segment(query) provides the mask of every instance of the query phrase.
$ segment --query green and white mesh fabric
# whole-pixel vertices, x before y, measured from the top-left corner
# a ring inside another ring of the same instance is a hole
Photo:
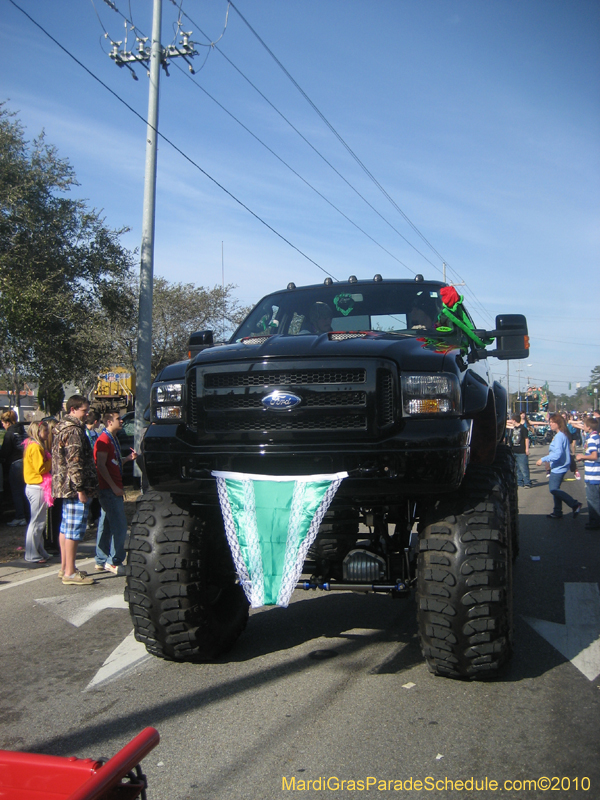
[[[252,607],[256,608],[265,605],[287,606],[299,579],[307,552],[316,537],[321,522],[342,480],[348,476],[346,472],[324,475],[278,477],[214,471],[227,538],[241,584]]]

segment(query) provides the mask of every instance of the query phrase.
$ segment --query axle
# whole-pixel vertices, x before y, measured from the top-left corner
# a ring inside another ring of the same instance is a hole
[[[310,580],[308,581],[299,581],[296,588],[307,590],[338,591],[372,592],[377,593],[389,593],[395,596],[408,593],[410,590],[406,582],[399,580],[394,583],[337,583]]]

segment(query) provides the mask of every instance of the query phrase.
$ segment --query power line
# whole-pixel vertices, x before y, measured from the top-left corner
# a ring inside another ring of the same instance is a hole
[[[219,48],[214,47],[220,54],[238,73],[303,140],[377,215],[419,255],[436,270],[445,276],[445,272],[429,259],[411,242],[347,180],[333,165],[285,116],[264,94]],[[493,317],[472,291],[463,277],[452,267],[445,262],[440,254],[433,248],[434,252],[443,262],[444,269],[449,268],[464,285],[466,294],[470,296],[475,307],[479,308],[483,316],[492,321]],[[209,37],[189,14],[183,11],[183,14],[198,31],[210,42]],[[245,19],[244,21],[270,53],[276,61],[278,61]],[[171,0],[172,5],[177,5],[176,0]],[[293,78],[289,76],[292,81],[297,85]],[[243,18],[237,7],[238,14]],[[419,231],[420,237],[425,238]],[[282,65],[283,70],[289,75]],[[227,6],[234,4],[230,2]],[[353,153],[354,158],[358,157]],[[328,121],[324,120],[328,126]],[[402,213],[402,209],[397,209]],[[408,221],[412,226],[412,221]],[[340,136],[334,131],[335,135]]]
[[[278,237],[320,270],[337,281],[336,277],[310,257],[269,224],[195,162],[192,158],[161,132],[155,129],[157,135],[224,192]],[[67,55],[129,110],[140,120],[148,125],[147,119],[137,111],[96,75],[54,37],[39,23],[13,0],[8,1],[20,11]]]
[[[238,9],[233,2],[229,2],[231,6],[268,53],[333,134],[370,179],[401,215],[413,230],[443,263],[443,258],[396,203],[343,138],[302,88]]]
[[[230,0],[229,4],[235,11],[267,52],[317,114],[324,123],[355,161],[412,229],[442,262],[444,266],[451,269],[466,286],[466,280],[453,268],[449,264],[411,220],[384,188],[371,172],[319,109],[260,36],[241,13],[234,3]],[[472,291],[470,291],[475,302],[486,316],[491,317],[489,313],[476,297]],[[440,271],[442,271],[428,259],[416,248],[409,242],[412,247],[430,264]]]
[[[279,161],[307,186],[358,230],[392,258],[408,270],[412,275],[416,274],[414,270],[409,267],[396,256],[361,227],[298,172],[252,131],[203,87],[192,77],[192,76],[186,75],[200,91],[201,91],[227,114]],[[182,73],[186,74],[184,69],[175,64]]]
[[[337,206],[318,190],[270,147],[254,133],[231,112],[193,78],[189,75],[187,75],[197,87],[199,89],[245,130],[257,141],[294,174],[320,197],[364,235],[368,238],[402,266],[406,268],[412,275],[416,275],[416,271],[408,266],[361,227],[342,211]],[[177,31],[181,26],[180,22],[182,13],[182,0],[180,0],[178,5],[177,0],[171,0],[171,3],[178,8],[179,18],[177,24]],[[221,36],[215,41],[206,46],[211,48],[215,46],[218,41],[223,37],[227,26],[228,10],[227,10],[225,26]],[[112,1],[109,5],[126,20],[127,23],[133,24],[118,8]],[[195,27],[198,27],[195,22],[184,11],[183,14]],[[182,72],[186,72],[176,64],[174,65]],[[264,97],[261,92],[252,84],[251,85]],[[435,269],[435,265],[431,262],[429,262]],[[205,33],[201,31],[204,36],[208,38]],[[206,58],[202,65],[203,67],[206,62]],[[105,29],[105,35],[109,36]],[[411,244],[408,240],[404,240],[409,244]],[[138,28],[138,32],[143,34]],[[94,1],[95,0],[91,0],[93,5]],[[229,60],[225,55],[226,60]],[[236,68],[235,65],[231,64]]]
[[[414,245],[374,206],[353,186],[350,182],[302,133],[266,96],[221,49],[215,46],[214,48],[230,65],[294,131],[338,176],[353,191],[396,233],[414,250],[432,266],[436,270],[441,273],[442,271],[438,266],[431,261]],[[184,15],[189,21],[206,39],[210,41],[210,37],[206,34],[192,17],[184,11]],[[175,0],[170,1],[175,5]]]
[[[143,32],[136,26],[132,19],[131,8],[131,4],[129,3],[130,12],[130,16],[128,17],[124,15],[112,0],[104,0],[105,4],[107,5],[114,11],[123,18],[125,22],[131,26],[131,30],[137,34],[141,34],[143,37]],[[94,0],[92,0],[92,4],[94,4]]]
[[[286,122],[365,203],[411,247],[438,272],[443,272],[445,279],[445,270],[449,269],[458,277],[472,301],[485,317],[492,319],[491,315],[472,291],[465,280],[443,257],[413,223],[367,168],[309,97],[264,41],[232,2],[228,3],[224,28],[218,40],[212,41],[191,16],[181,9],[183,0],[170,0],[178,11],[177,29],[179,29],[182,14],[192,23],[209,42],[208,47],[216,49],[228,62]],[[443,263],[444,271],[431,261],[383,216],[310,142],[216,45],[223,36],[227,27],[229,6],[233,7],[236,12],[284,73],[363,170],[411,227]],[[279,160],[354,226],[410,272],[416,273],[353,221],[292,168],[220,103],[198,84],[194,81],[198,87]],[[122,14],[112,0],[105,0],[111,7],[133,26],[133,22]]]
[[[393,258],[410,272],[414,272],[405,264],[392,253],[384,247],[371,236],[363,229],[359,226],[330,201],[314,187],[307,181],[286,162],[282,159],[267,145],[254,134],[239,120],[221,104],[205,90],[195,81],[194,82],[198,88],[205,92],[206,95],[216,103],[251,135],[258,141],[286,166],[298,177],[307,185],[314,191],[331,206],[362,233],[365,235],[385,252]],[[170,140],[161,133],[157,131],[157,134],[165,141],[169,144],[185,158],[194,166],[224,191],[228,194],[238,203],[248,211],[273,232],[290,246],[302,255],[326,274],[331,274],[315,261],[305,254],[304,252],[294,245],[274,228],[267,223],[247,206],[213,178],[185,153],[179,148]],[[98,78],[79,61],[55,39],[40,25],[12,0],[11,0],[12,4],[20,10],[50,38],[62,49],[93,77],[99,82],[106,88],[130,110],[134,113],[141,119],[145,122],[147,121],[140,115],[111,89]],[[139,33],[143,33],[133,22],[131,18],[131,13],[129,18],[125,16],[111,0],[104,0],[110,7],[113,10],[121,16],[125,20],[126,24],[131,25],[132,29]],[[401,237],[435,268],[439,270],[435,264],[434,264],[428,259],[416,248],[398,231],[396,231]],[[179,2],[179,15],[178,28],[182,14],[188,18],[197,28],[196,24],[186,12],[182,12],[181,4]],[[247,80],[248,80],[244,74],[218,49],[220,48],[216,48],[237,71]],[[279,113],[280,113],[275,107],[250,81],[248,81],[271,106]],[[352,186],[346,180],[332,165],[327,162],[332,169],[334,169],[341,178],[350,186]],[[479,305],[484,313],[489,316],[488,312],[485,309],[479,302],[475,297],[475,302]],[[294,128],[299,135],[318,153],[318,151],[309,143],[301,133]],[[100,23],[104,30],[106,35],[108,35],[106,31],[103,26],[99,16],[94,4],[93,0],[92,2]],[[224,35],[225,30],[227,26],[227,16],[226,18],[225,27],[219,39]],[[212,49],[216,44],[212,42],[207,46]],[[175,5],[178,5],[174,0],[170,1]],[[259,36],[253,31],[257,37],[262,42]],[[239,13],[238,9],[234,6],[235,10]],[[402,210],[398,208],[398,210],[403,214]],[[381,216],[383,216],[379,212],[375,212]],[[339,139],[341,137],[335,132]],[[207,34],[201,31],[204,36]],[[295,83],[291,77],[290,75],[290,79]],[[372,205],[371,208],[376,211]],[[313,103],[307,98],[311,104]],[[243,21],[248,24],[246,20]],[[287,119],[286,121],[291,125]],[[353,156],[357,159],[359,157]],[[381,187],[383,192],[385,190]],[[365,168],[363,164],[363,166],[366,171],[366,166]],[[360,193],[356,192],[361,196]],[[281,67],[283,68],[285,72],[285,68]],[[343,144],[347,147],[345,143]],[[207,39],[210,37],[206,37]],[[321,116],[320,112],[318,112]],[[365,200],[365,202],[369,202]],[[327,161],[326,159],[323,160]]]
[[[368,233],[348,216],[281,157],[268,145],[254,133],[221,103],[184,70],[180,66],[175,64],[178,69],[185,74],[195,85],[201,91],[227,114],[296,176],[357,229],[413,275],[417,272],[412,269]],[[130,22],[114,4],[110,4],[126,21]],[[224,30],[217,42],[221,39],[227,26],[227,16]],[[194,26],[196,23],[184,12],[186,16]],[[181,18],[181,0],[178,9]],[[217,43],[212,41],[208,47],[212,47]],[[172,4],[177,6],[176,0],[171,0]],[[176,27],[180,27],[179,20]]]
[[[372,204],[362,194],[309,140],[242,71],[221,49],[215,46],[216,50],[230,65],[294,131],[338,176],[358,197],[419,255],[436,270],[444,275],[443,270],[434,263],[408,239]],[[493,321],[492,315],[478,299],[474,293],[469,287],[464,279],[454,268],[450,268],[465,287],[466,293],[470,295],[475,306],[479,308],[483,316]],[[195,28],[210,42],[209,37],[189,14],[183,11],[183,14]],[[171,0],[172,5],[176,5],[176,0]],[[444,263],[445,268],[449,266],[445,261]],[[414,274],[417,272],[407,267]]]

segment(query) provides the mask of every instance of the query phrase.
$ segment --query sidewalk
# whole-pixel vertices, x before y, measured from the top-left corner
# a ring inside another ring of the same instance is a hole
[[[60,556],[56,555],[45,565],[25,562],[24,558],[25,534],[26,526],[12,527],[7,526],[6,521],[14,516],[10,511],[0,522],[0,588],[9,583],[40,578],[44,575],[50,575],[57,574],[60,568]],[[92,564],[95,556],[96,528],[87,531],[83,542],[79,544],[77,556],[77,566],[83,569]],[[139,496],[139,490],[126,486],[125,497],[125,511],[129,525],[135,511],[135,502]]]
[[[0,589],[8,584],[25,581],[33,578],[37,579],[46,576],[57,575],[60,568],[60,556],[56,555],[51,560],[44,564],[26,562],[22,556],[9,561],[0,562]],[[86,565],[93,564],[95,556],[95,532],[92,532],[94,538],[79,544],[77,556],[77,567],[85,569]]]

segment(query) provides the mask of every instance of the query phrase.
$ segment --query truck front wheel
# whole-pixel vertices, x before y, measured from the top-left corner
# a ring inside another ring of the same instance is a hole
[[[418,576],[417,581],[418,622],[421,647],[430,671],[438,675],[456,678],[472,679],[495,676],[509,660],[512,652],[512,546],[511,515],[508,486],[497,468],[471,465],[468,469],[459,493],[439,500],[428,511],[419,535]]]
[[[210,511],[202,518],[197,518],[176,498],[151,491],[140,498],[132,524],[128,545],[128,562],[125,599],[129,603],[136,639],[145,644],[149,653],[170,660],[202,662],[212,660],[231,647],[244,629],[248,618],[248,603],[241,587],[238,583],[218,511]]]

